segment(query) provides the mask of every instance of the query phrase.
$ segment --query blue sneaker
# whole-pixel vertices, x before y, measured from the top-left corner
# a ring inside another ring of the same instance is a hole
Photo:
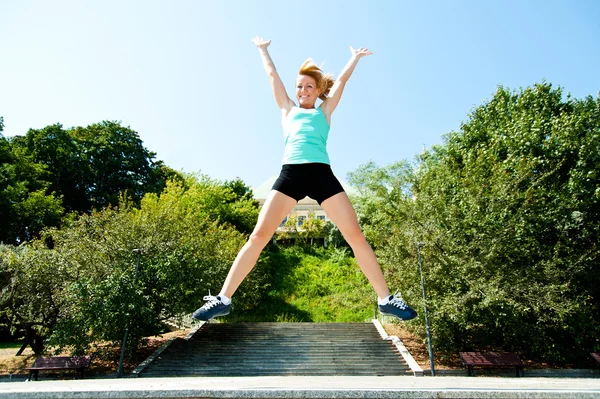
[[[231,308],[231,303],[226,305],[222,302],[220,296],[211,296],[209,291],[209,295],[204,297],[203,300],[207,301],[204,305],[195,311],[192,315],[194,319],[202,321],[207,321],[215,317],[229,315]]]
[[[394,294],[389,296],[389,302],[385,305],[378,305],[380,313],[387,316],[395,316],[402,320],[409,320],[413,319],[417,316],[417,312],[413,309],[404,303],[399,293]]]

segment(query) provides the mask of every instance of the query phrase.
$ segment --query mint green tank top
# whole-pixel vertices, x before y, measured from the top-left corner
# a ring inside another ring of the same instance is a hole
[[[293,107],[290,111],[284,123],[285,151],[284,150],[283,164],[321,163],[331,164],[326,150],[327,141],[330,128],[325,116],[320,107],[315,109],[306,109],[297,107]]]

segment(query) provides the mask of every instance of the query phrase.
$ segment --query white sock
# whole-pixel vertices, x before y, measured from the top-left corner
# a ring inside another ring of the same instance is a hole
[[[385,305],[389,303],[389,301],[393,296],[394,295],[390,295],[383,298],[384,299],[378,298],[378,304],[381,305]]]
[[[231,303],[231,298],[229,298],[223,294],[219,294],[218,296],[223,304],[227,305]]]

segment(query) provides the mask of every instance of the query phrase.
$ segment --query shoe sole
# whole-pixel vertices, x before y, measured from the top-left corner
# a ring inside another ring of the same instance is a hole
[[[404,321],[408,321],[413,319],[417,317],[417,315],[414,316],[409,318],[402,318],[394,314],[386,313],[384,313],[380,311],[379,313],[384,316],[389,316],[398,318],[400,320]]]
[[[196,317],[192,315],[192,318],[198,321],[208,321],[216,317],[220,317],[228,315],[231,312],[228,312],[226,313],[214,315],[213,317],[206,319],[205,317],[204,319],[202,318]]]

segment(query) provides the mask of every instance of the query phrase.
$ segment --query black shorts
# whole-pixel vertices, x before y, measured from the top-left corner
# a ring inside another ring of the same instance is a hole
[[[330,165],[323,163],[306,163],[304,164],[287,164],[283,165],[280,175],[273,185],[272,189],[294,198],[297,202],[307,196],[317,201],[320,206],[323,201],[345,190],[333,173]]]

